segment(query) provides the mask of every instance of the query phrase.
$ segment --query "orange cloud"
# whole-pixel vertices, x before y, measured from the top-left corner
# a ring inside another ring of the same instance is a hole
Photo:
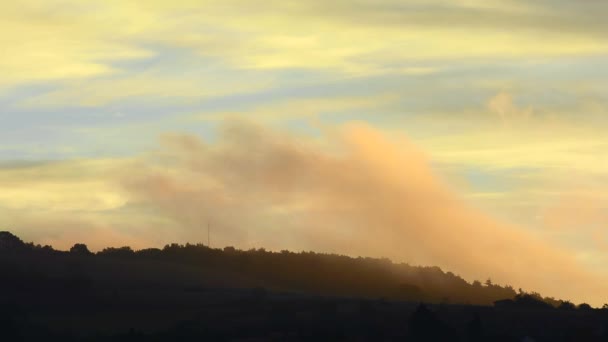
[[[212,222],[214,239],[219,244],[236,244],[243,247],[289,248],[335,252],[353,255],[382,256],[415,264],[436,265],[460,274],[469,279],[482,279],[489,276],[496,281],[539,291],[547,295],[600,304],[606,278],[588,271],[576,261],[575,255],[518,227],[497,222],[464,203],[435,175],[423,153],[405,139],[393,141],[365,124],[350,124],[336,131],[325,132],[327,139],[322,144],[242,123],[225,125],[218,144],[206,144],[195,137],[184,135],[165,136],[162,149],[154,155],[141,160],[141,165],[123,180],[133,205],[153,207],[156,213],[176,220],[183,229],[175,233],[184,239],[201,238],[208,222]]]
[[[160,148],[137,158],[93,162],[75,161],[0,170],[0,183],[32,191],[20,191],[18,198],[4,197],[0,203],[0,226],[10,229],[25,239],[66,249],[76,242],[86,243],[94,250],[109,246],[131,245],[134,249],[171,243],[207,241],[207,224],[211,224],[211,239],[214,246],[234,245],[241,248],[262,247],[269,249],[311,250],[361,256],[385,257],[418,265],[435,265],[461,275],[469,280],[491,278],[495,282],[537,291],[545,295],[602,305],[607,280],[590,258],[592,253],[581,259],[580,245],[567,247],[551,236],[551,231],[536,231],[544,237],[520,227],[499,222],[466,203],[431,168],[424,152],[404,137],[391,138],[363,123],[351,123],[336,129],[321,129],[320,139],[306,138],[241,122],[231,122],[223,126],[216,142],[207,143],[192,135],[168,134],[162,137]],[[545,213],[545,222],[573,222],[569,218],[583,219],[564,210]],[[36,203],[36,188],[41,184],[54,184],[40,192],[44,206],[24,206],[23,203]],[[595,222],[602,207],[598,204],[584,216]],[[118,199],[110,206],[91,200],[100,197]],[[69,196],[54,195],[67,192]]]

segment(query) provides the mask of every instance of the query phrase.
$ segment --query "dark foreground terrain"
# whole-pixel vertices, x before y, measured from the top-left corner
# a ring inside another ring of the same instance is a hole
[[[199,245],[169,245],[162,249],[132,250],[128,248],[112,248],[93,254],[83,245],[76,245],[68,252],[56,251],[50,247],[26,244],[10,233],[0,232],[0,341],[280,341],[299,340],[324,341],[512,341],[608,341],[608,309],[594,309],[585,304],[577,305],[492,284],[468,283],[456,275],[433,268],[416,267],[379,260],[310,253],[272,253],[261,250],[241,251],[232,248],[212,249]]]

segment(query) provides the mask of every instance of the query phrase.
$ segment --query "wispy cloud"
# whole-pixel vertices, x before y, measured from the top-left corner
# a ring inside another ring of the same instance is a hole
[[[531,5],[522,1],[488,4],[475,1],[450,2],[440,1],[424,2],[414,1],[254,2],[237,0],[225,1],[134,1],[127,4],[111,1],[94,1],[78,2],[61,0],[43,2],[29,1],[2,4],[1,16],[4,54],[0,67],[5,87],[26,82],[86,78],[126,70],[113,64],[117,61],[149,58],[156,53],[146,46],[154,45],[193,50],[200,56],[218,59],[237,68],[272,69],[299,68],[362,74],[381,72],[413,72],[432,69],[434,65],[419,65],[422,60],[485,59],[519,59],[607,53],[608,45],[603,35],[593,34],[606,29],[597,13],[605,6],[597,2],[584,4],[574,8],[563,2],[540,5]]]

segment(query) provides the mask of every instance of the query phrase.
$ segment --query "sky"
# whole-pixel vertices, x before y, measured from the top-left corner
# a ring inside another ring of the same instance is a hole
[[[123,1],[25,0],[0,4],[0,227],[28,240],[65,249],[81,241],[95,251],[108,246],[159,247],[171,242],[206,242],[209,224],[213,246],[305,250],[390,258],[416,265],[436,265],[472,281],[488,279],[560,298],[601,305],[608,285],[608,119],[608,24],[603,18],[608,8],[605,1],[441,0],[339,0],[331,1],[159,0]]]

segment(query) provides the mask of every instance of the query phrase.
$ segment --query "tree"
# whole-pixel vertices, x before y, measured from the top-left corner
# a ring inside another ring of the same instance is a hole
[[[70,252],[71,254],[80,255],[90,255],[92,254],[89,250],[87,246],[84,244],[78,243],[71,247]]]
[[[0,250],[21,250],[25,249],[26,246],[24,242],[16,236],[11,233],[7,231],[1,231],[0,234]]]
[[[129,246],[125,246],[123,247],[116,248],[112,247],[109,247],[104,249],[100,252],[98,252],[98,255],[108,256],[115,257],[130,257],[136,254],[135,253]],[[165,249],[167,248],[166,246]]]
[[[559,304],[558,309],[563,310],[573,310],[576,308],[574,304],[569,301],[562,301],[560,305]]]
[[[533,293],[531,294],[519,294],[515,296],[514,303],[517,307],[527,308],[548,309],[553,309],[553,306],[547,303],[540,297]]]
[[[582,303],[578,305],[578,310],[585,311],[589,311],[593,309],[589,304],[585,303]]]

